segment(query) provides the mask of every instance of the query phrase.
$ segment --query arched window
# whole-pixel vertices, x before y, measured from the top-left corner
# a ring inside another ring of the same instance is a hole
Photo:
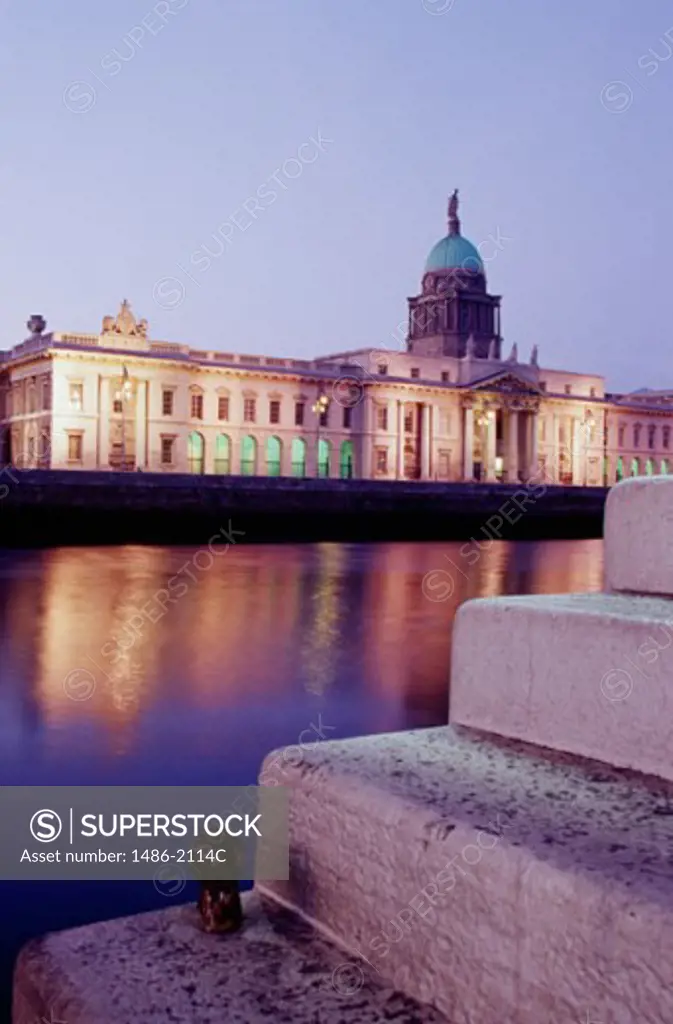
[[[321,437],[318,443],[318,477],[329,477],[330,473],[330,461],[331,447],[330,442]]]
[[[640,475],[639,461],[637,457],[632,459],[631,464],[631,476],[635,477]]]
[[[353,478],[354,468],[353,442],[349,440],[345,440],[341,445],[340,452],[340,478]]]
[[[278,437],[274,436],[268,438],[266,446],[266,462],[267,476],[271,476],[276,477],[281,475],[281,467],[282,443]]]
[[[635,424],[633,427],[633,444],[634,448],[638,448],[640,445],[640,437],[642,428],[642,424]]]
[[[257,441],[253,436],[249,435],[243,437],[241,444],[241,475],[255,475],[257,467]]]
[[[620,455],[617,460],[616,469],[616,480],[617,482],[621,481],[624,477],[624,470],[623,459]]]
[[[215,444],[215,474],[229,475],[231,471],[231,446],[230,439],[226,434],[221,434],[217,436]]]
[[[294,438],[292,442],[291,452],[292,470],[293,477],[304,477],[306,474],[306,452],[307,448],[305,440],[301,438]]]
[[[197,474],[203,474],[205,471],[205,443],[203,435],[196,431],[189,433],[188,442],[188,469],[190,473]]]
[[[656,434],[656,425],[650,424],[647,429],[648,431],[648,447],[651,449],[655,448]]]
[[[645,465],[645,473],[648,477],[654,475],[654,461],[652,458],[648,458]]]
[[[669,471],[668,461],[665,459],[661,459],[660,473],[663,475],[668,475]]]

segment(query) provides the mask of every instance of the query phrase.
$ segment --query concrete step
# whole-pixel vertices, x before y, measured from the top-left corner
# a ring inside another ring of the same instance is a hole
[[[605,577],[607,590],[673,595],[673,476],[658,476],[625,480],[613,487],[608,494],[605,511]]]
[[[34,1024],[40,1021],[74,1024],[218,1024],[394,1024],[447,1024],[445,1017],[394,990],[380,979],[367,977],[356,962],[345,961],[343,954],[293,913],[255,892],[244,895],[245,927],[231,936],[211,936],[200,930],[195,906],[181,906],[52,934],[30,943],[20,954],[15,973],[13,1024]]]
[[[472,600],[461,606],[456,617],[452,661],[450,715],[452,722],[601,760],[673,780],[673,599],[616,594],[574,594]]]
[[[264,886],[330,930],[355,955],[371,977],[381,977],[421,1001],[434,1004],[451,1019],[472,1024],[557,1024],[561,1021],[621,1024],[662,1024],[673,1021],[673,959],[663,951],[673,949],[673,784],[451,726],[443,728],[317,744],[292,765],[273,753],[266,760],[261,780],[291,785],[291,880]]]

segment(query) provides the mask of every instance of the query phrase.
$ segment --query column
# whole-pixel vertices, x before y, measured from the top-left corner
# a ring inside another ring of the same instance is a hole
[[[147,385],[145,381],[136,381],[136,392],[137,396],[135,410],[136,419],[135,430],[135,450],[136,466],[143,468],[147,468],[147,460],[146,456],[147,442]],[[212,459],[212,452],[209,452],[207,447],[206,452],[206,459]]]
[[[489,410],[488,414],[486,444],[486,480],[492,482],[496,481],[496,451],[497,429],[497,414],[495,410]]]
[[[463,428],[463,480],[472,480],[474,471],[474,412],[472,407],[465,407],[464,411]]]
[[[281,476],[289,478],[292,474],[292,436],[287,432],[283,432],[281,448]]]
[[[508,418],[507,447],[507,478],[508,482],[518,482],[519,457],[519,419],[518,410],[510,408]]]
[[[421,479],[427,480],[430,476],[430,437],[431,405],[424,403],[421,409]]]
[[[581,438],[582,432],[581,427],[581,423],[576,417],[569,420],[572,431],[572,476],[574,485],[579,486],[584,483],[583,473],[584,465],[583,454],[581,444]]]
[[[404,403],[398,399],[397,406],[397,468],[396,475],[399,480],[404,479]]]
[[[373,400],[371,395],[364,391],[363,398],[363,423],[362,446],[362,479],[371,479],[373,475],[372,428],[373,406]]]
[[[99,429],[98,433],[99,441],[97,456],[97,467],[106,471],[109,467],[110,433],[110,378],[100,375],[99,380]]]
[[[531,425],[530,430],[530,442],[529,451],[530,455],[529,472],[530,478],[537,479],[539,471],[539,447],[538,443],[539,435],[539,421],[537,412],[531,412],[529,416]]]

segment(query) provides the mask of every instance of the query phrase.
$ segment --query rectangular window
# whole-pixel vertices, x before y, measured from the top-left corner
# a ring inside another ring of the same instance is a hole
[[[83,455],[83,435],[78,433],[76,434],[72,433],[68,435],[68,462],[81,462]]]
[[[161,464],[164,466],[172,465],[173,463],[174,444],[175,440],[173,437],[161,437]]]
[[[382,376],[387,375],[388,371],[388,365],[385,363],[380,363],[377,368],[378,374]]]
[[[83,407],[83,383],[71,383],[69,386],[69,399],[70,409],[73,411],[82,411]]]
[[[648,425],[648,445],[649,449],[655,449],[656,425]]]
[[[377,409],[377,428],[382,431],[388,431],[388,410],[386,406],[379,406]]]
[[[442,371],[441,374],[441,381],[444,383],[449,383],[450,381],[450,373],[447,371]]]
[[[229,421],[229,396],[224,396],[220,395],[218,398],[218,419],[221,421]]]
[[[410,371],[410,375],[412,379],[416,379],[420,378],[420,368],[416,367],[412,367]]]
[[[272,424],[280,424],[280,418],[281,404],[279,400],[270,400],[269,407],[269,422]]]
[[[545,381],[541,381],[540,380],[539,385],[541,391],[546,391],[547,389],[547,382]]]
[[[256,420],[256,398],[244,398],[244,422],[249,423],[254,423]]]
[[[406,413],[404,417],[404,429],[405,433],[409,434],[413,433],[413,413]]]
[[[571,385],[567,383],[564,387],[564,391],[566,395],[570,395],[572,392]]]
[[[669,449],[670,443],[670,426],[667,425],[662,427],[662,441],[664,449]]]
[[[590,390],[589,395],[590,393],[590,397],[594,398],[596,394],[596,390],[595,387],[591,387]]]
[[[294,421],[296,426],[302,426],[304,423],[304,419],[305,403],[300,401],[295,403],[295,412]]]
[[[169,389],[164,389],[162,393],[162,414],[165,416],[172,416],[174,409],[174,391]]]
[[[438,474],[441,479],[448,479],[450,472],[450,452],[444,451],[439,451],[439,459]]]
[[[640,433],[642,428],[640,424],[636,424],[633,428],[633,442],[634,448],[638,448],[640,443]]]
[[[113,404],[113,412],[116,414],[121,414],[123,411],[123,403],[121,399],[114,399]]]
[[[618,446],[623,449],[625,442],[625,426],[618,426]]]
[[[204,408],[203,395],[199,393],[193,393],[191,396],[191,418],[202,420],[203,418],[203,412]]]
[[[343,425],[344,429],[350,429],[352,424],[352,407],[346,405],[343,409]]]
[[[328,417],[329,413],[329,406],[325,406],[320,415],[320,427],[326,427],[329,425],[329,421]]]
[[[376,470],[377,474],[385,474],[388,470],[388,451],[384,448],[376,449]]]

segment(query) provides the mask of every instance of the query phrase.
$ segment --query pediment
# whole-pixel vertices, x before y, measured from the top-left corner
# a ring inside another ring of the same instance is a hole
[[[534,382],[512,370],[504,370],[467,384],[471,390],[480,391],[520,394],[541,395],[542,391]]]

